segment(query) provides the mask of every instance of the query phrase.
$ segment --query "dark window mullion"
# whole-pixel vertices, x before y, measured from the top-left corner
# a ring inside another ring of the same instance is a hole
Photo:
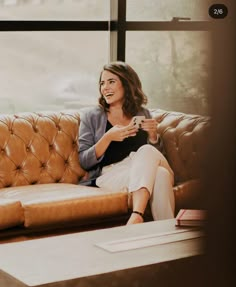
[[[21,20],[23,21],[13,20],[7,21],[3,20],[5,21],[0,21],[0,31],[108,31],[109,29],[109,22],[107,21],[53,21],[55,20],[49,21],[45,20],[39,21],[27,21]]]
[[[110,0],[111,11],[110,20],[110,56],[109,60],[112,61],[118,60],[125,61],[125,51],[126,29],[126,0]]]
[[[124,1],[119,1],[118,12],[118,21],[117,25],[118,31],[118,36],[117,49],[118,51],[117,56],[117,60],[124,61],[125,61],[126,42],[126,4],[126,0],[125,1],[123,0]]]

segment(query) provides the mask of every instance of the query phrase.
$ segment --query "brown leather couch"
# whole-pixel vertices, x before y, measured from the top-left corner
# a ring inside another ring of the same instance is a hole
[[[164,148],[164,153],[174,172],[175,176],[174,194],[175,194],[175,213],[176,215],[181,208],[199,209],[197,208],[206,208],[206,198],[204,193],[205,189],[202,182],[205,182],[204,175],[206,168],[208,141],[211,121],[210,117],[197,115],[187,114],[171,111],[166,111],[157,109],[151,111],[153,116],[158,121],[158,132],[160,133],[163,140]]]
[[[80,122],[80,111],[73,111],[69,112],[58,112],[24,113],[13,115],[0,115],[0,230],[16,226],[27,229],[71,223],[84,224],[106,218],[114,218],[128,213],[128,195],[125,189],[117,192],[100,188],[83,186],[79,183],[85,172],[80,166],[78,158],[78,129]],[[204,151],[209,125],[209,118],[205,117],[155,109],[151,111],[159,124],[158,129],[162,137],[166,155],[175,173],[175,185],[174,189],[176,200],[176,212],[181,208],[190,208],[201,207],[201,191],[200,174],[204,157]]]

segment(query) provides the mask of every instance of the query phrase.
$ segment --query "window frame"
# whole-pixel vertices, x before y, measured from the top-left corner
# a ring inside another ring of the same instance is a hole
[[[126,21],[126,8],[127,0],[110,0],[110,19],[107,21],[78,21],[62,20],[64,21],[52,20],[0,20],[0,32],[35,31],[109,31],[110,47],[109,61],[113,61],[117,60],[124,61],[126,60],[126,32],[129,31],[208,31],[212,29],[213,23],[212,21],[197,21],[185,20],[181,18],[175,17],[170,21]]]

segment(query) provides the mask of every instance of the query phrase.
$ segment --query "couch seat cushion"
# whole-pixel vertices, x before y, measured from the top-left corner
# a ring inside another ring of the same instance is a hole
[[[24,211],[24,223],[25,227],[31,227],[70,222],[83,221],[90,219],[95,219],[127,213],[128,209],[128,195],[126,190],[114,192],[100,188],[90,187],[80,185],[57,183],[53,183],[51,184],[40,184],[34,185],[13,187],[2,189],[1,196],[3,197],[21,201]]]
[[[3,199],[0,198],[0,229],[3,229],[15,226],[20,225],[24,222],[24,212],[20,201]]]

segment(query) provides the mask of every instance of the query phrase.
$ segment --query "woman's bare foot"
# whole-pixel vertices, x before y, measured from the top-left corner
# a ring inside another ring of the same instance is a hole
[[[136,213],[132,213],[126,225],[134,224],[143,223],[144,221],[143,217],[142,216],[142,215]]]

